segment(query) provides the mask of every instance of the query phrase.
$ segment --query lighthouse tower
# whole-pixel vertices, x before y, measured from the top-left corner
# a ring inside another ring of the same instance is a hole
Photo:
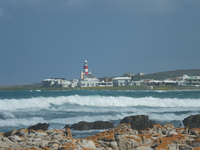
[[[93,75],[92,75],[91,71],[88,71],[88,67],[87,60],[85,60],[84,64],[83,68],[84,66],[84,71],[81,71],[81,74],[80,79],[91,78],[97,78]]]
[[[87,74],[88,74],[88,69],[87,60],[85,60],[84,65],[84,73]]]

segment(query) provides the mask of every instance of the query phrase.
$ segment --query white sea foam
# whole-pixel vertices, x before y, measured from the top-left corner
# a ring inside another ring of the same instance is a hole
[[[49,122],[45,120],[41,117],[32,117],[27,119],[23,118],[17,118],[2,120],[0,120],[0,127],[11,126],[15,127],[20,126],[29,126],[34,125],[38,123],[47,123]]]
[[[153,107],[169,107],[182,108],[180,107],[186,108],[191,107],[195,108],[199,108],[200,106],[200,99],[190,99],[164,98],[164,99],[152,97],[135,98],[120,96],[121,97],[105,96],[85,96],[73,95],[75,96],[71,96],[49,97],[38,97],[26,99],[1,99],[0,102],[0,110],[9,110],[9,111],[21,109],[50,109],[52,105],[60,106],[67,105],[65,106],[73,105],[86,106],[107,107],[134,107],[138,106]]]
[[[149,117],[149,119],[154,120],[161,122],[180,121],[181,121],[185,118],[191,115],[195,115],[195,112],[184,114],[179,114],[179,115],[172,113],[155,113],[137,112],[134,112],[130,113],[120,113],[113,115],[107,115],[109,114],[102,115],[98,115],[92,116],[88,115],[82,116],[78,116],[78,115],[73,117],[59,118],[59,115],[57,118],[53,118],[49,120],[45,119],[45,117],[39,117],[21,118],[9,118],[4,120],[0,120],[0,127],[13,126],[13,127],[28,126],[34,125],[38,123],[43,123],[58,124],[56,125],[62,128],[67,124],[71,124],[77,123],[81,121],[91,122],[98,121],[105,121],[120,120],[124,118],[124,117],[136,115],[148,115]]]
[[[68,124],[72,124],[77,123],[81,121],[91,122],[98,121],[105,121],[120,120],[124,118],[124,117],[138,115],[148,115],[150,120],[154,120],[162,122],[178,121],[182,121],[185,118],[191,115],[195,115],[195,113],[182,114],[178,115],[177,115],[173,113],[160,114],[150,113],[144,113],[135,112],[131,113],[121,113],[114,115],[106,115],[88,116],[80,116],[65,118],[61,118],[53,119],[48,121],[51,125],[51,123]]]
[[[0,113],[3,117],[4,118],[15,118],[15,115],[13,113],[9,112],[0,112]]]
[[[162,122],[162,121],[166,122],[167,121],[176,121],[174,120],[178,121],[181,121],[185,118],[191,115],[195,115],[197,113],[190,113],[177,115],[173,113],[167,113],[161,114],[157,114],[151,113],[153,114],[149,114],[150,119],[154,120],[158,120]]]

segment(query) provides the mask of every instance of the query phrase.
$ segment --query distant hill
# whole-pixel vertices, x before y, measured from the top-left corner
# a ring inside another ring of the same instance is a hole
[[[180,70],[170,71],[160,72],[156,73],[148,74],[144,76],[135,75],[133,80],[138,81],[136,80],[147,79],[162,80],[169,78],[173,78],[180,77],[184,75],[193,76],[200,76],[200,69],[190,69],[186,70]]]

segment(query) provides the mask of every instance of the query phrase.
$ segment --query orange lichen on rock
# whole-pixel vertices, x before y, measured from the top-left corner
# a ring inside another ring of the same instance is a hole
[[[42,147],[42,150],[50,150],[50,148],[46,147]]]
[[[193,128],[189,129],[189,132],[193,135],[200,136],[200,128]]]
[[[102,147],[101,146],[99,143],[95,142],[95,146],[98,148]]]
[[[160,147],[164,148],[162,147],[167,147],[167,145],[171,145],[179,143],[177,144],[184,144],[186,143],[186,139],[185,135],[184,135],[180,133],[177,134],[179,135],[171,135],[171,137],[166,137],[160,138],[154,141],[157,146],[158,144],[158,148],[160,148],[155,150],[158,150],[162,148]]]
[[[165,128],[170,127],[171,128],[175,128],[173,124],[166,124],[162,126]]]
[[[61,147],[61,149],[76,149],[76,146],[72,143],[64,143]]]
[[[154,128],[162,128],[162,125],[158,124],[154,124],[153,127]]]
[[[125,137],[129,139],[133,139],[137,142],[140,142],[142,140],[138,135],[138,138],[137,138],[134,136],[126,135]]]
[[[114,133],[111,133],[107,134],[109,133],[104,134],[106,133],[100,134],[102,133],[98,134],[96,138],[98,139],[109,140],[115,140]]]
[[[167,143],[163,143],[159,144],[156,148],[155,146],[155,150],[169,150],[168,146],[167,148]]]
[[[0,132],[0,135],[4,136],[4,134]]]
[[[18,130],[18,132],[23,132],[28,133],[28,129],[22,129]]]
[[[28,149],[30,150],[39,150],[35,147],[31,147],[31,148]]]
[[[60,132],[56,129],[53,129],[53,131],[58,133]]]
[[[64,132],[65,132],[66,136],[67,136],[71,137],[72,135],[71,130],[68,128],[66,128]]]
[[[182,132],[186,129],[182,128],[176,128],[176,132],[180,133],[184,133]]]

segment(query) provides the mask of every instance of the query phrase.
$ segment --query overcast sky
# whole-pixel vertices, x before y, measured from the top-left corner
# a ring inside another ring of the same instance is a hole
[[[0,0],[0,85],[39,83],[44,79],[53,77],[71,79],[80,79],[80,73],[83,69],[84,60],[88,60],[89,69],[96,77],[113,76],[119,76],[128,71],[135,74],[140,72],[151,73],[182,69],[200,69],[200,0],[61,0],[57,1],[53,0]]]

